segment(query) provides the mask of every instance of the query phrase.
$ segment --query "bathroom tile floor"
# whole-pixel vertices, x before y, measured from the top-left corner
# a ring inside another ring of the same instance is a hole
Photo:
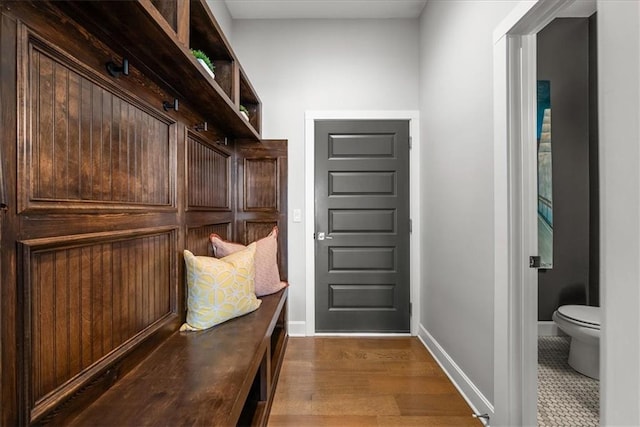
[[[574,426],[587,427],[599,425],[599,382],[576,372],[568,364],[568,360],[570,337],[538,337],[538,427],[570,427]]]

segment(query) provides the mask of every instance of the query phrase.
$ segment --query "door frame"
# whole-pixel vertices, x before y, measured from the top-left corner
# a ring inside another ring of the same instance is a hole
[[[315,120],[409,120],[410,149],[409,153],[410,171],[410,214],[412,221],[412,231],[410,235],[410,300],[412,304],[412,310],[410,326],[411,335],[417,335],[420,315],[421,251],[420,238],[421,218],[420,177],[419,158],[420,160],[419,112],[414,110],[364,111],[334,111],[305,111],[305,240],[304,244],[306,265],[305,272],[306,300],[306,307],[305,324],[306,336],[316,336],[315,325],[315,241],[313,237],[315,230],[315,124]],[[383,335],[388,336],[394,334],[378,334],[350,333],[330,335]]]
[[[536,34],[575,0],[522,0],[494,31],[494,234],[495,241],[494,251],[494,414],[490,424],[497,426],[524,425],[537,425],[537,307],[538,271],[528,267],[528,256],[537,255],[537,159],[535,133],[536,101]]]

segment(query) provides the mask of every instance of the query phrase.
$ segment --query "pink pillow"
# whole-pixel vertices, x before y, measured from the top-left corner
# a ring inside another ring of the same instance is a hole
[[[281,281],[277,262],[277,242],[278,228],[275,226],[268,236],[256,242],[255,263],[255,290],[256,296],[265,296],[276,292],[287,286],[287,283]],[[231,254],[246,249],[244,245],[237,243],[225,241],[218,235],[214,233],[210,235],[210,240],[213,247],[214,256],[217,258],[222,258]]]

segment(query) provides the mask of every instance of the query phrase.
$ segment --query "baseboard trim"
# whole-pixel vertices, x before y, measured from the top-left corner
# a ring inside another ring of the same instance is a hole
[[[558,328],[556,323],[552,321],[538,321],[538,336],[565,336],[565,334]]]
[[[475,413],[478,414],[487,414],[492,418],[494,414],[494,407],[463,371],[421,324],[420,323],[418,337],[425,347],[431,354]],[[481,420],[487,426],[489,424],[482,419]]]
[[[294,337],[303,337],[307,336],[306,331],[306,322],[304,321],[289,321],[288,324],[288,335]]]

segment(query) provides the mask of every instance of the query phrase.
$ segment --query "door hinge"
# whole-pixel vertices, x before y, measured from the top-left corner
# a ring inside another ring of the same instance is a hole
[[[412,233],[413,229],[412,224],[412,219],[409,219],[409,233]]]
[[[409,150],[413,149],[412,148],[412,138],[410,135],[409,140]]]
[[[540,256],[530,256],[529,259],[529,267],[532,268],[540,268],[541,264],[541,260]]]

